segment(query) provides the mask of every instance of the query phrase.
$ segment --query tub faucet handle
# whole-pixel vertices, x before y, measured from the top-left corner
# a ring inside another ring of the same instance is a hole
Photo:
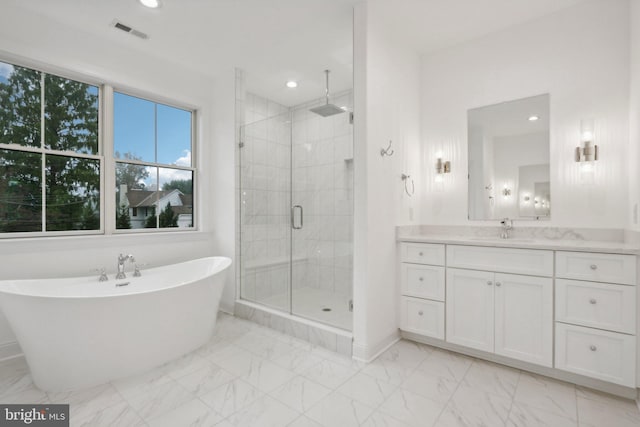
[[[98,281],[100,282],[104,282],[109,280],[107,274],[106,275],[106,270],[103,266],[102,268],[97,268],[92,271],[94,271],[99,273],[100,275]]]
[[[142,267],[146,266],[146,263],[134,263],[134,272],[133,276],[136,277],[141,277],[141,274],[140,267]]]

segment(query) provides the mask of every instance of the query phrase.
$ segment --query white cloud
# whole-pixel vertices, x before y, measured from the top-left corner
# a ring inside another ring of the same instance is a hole
[[[174,163],[174,164],[178,166],[189,167],[191,166],[191,153],[188,149],[183,151],[184,156],[177,159]]]
[[[2,77],[8,79],[9,76],[13,73],[14,69],[13,65],[5,63],[0,62],[0,77]]]

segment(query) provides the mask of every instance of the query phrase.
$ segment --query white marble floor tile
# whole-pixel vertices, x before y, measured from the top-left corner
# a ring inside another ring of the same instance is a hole
[[[322,425],[311,419],[306,416],[303,415],[298,418],[286,427],[322,427]]]
[[[227,418],[231,425],[238,427],[280,427],[288,425],[301,415],[298,412],[269,396],[264,396],[250,405]]]
[[[259,365],[266,360],[244,349],[239,349],[231,356],[217,361],[216,364],[234,375],[241,376],[254,369],[256,365]]]
[[[363,427],[409,427],[408,425],[402,422],[397,419],[387,415],[379,411],[376,411],[367,418],[363,424],[360,425]]]
[[[333,392],[322,400],[308,411],[306,413],[307,416],[325,427],[333,427],[337,426],[344,427],[358,426],[364,422],[375,409],[338,392]]]
[[[159,416],[153,417],[147,420],[148,427],[213,427],[223,420],[223,417],[205,404],[199,399],[195,398],[177,407],[170,411]]]
[[[420,370],[416,370],[401,384],[401,388],[423,396],[440,403],[446,403],[455,391],[459,383],[445,376],[439,376]]]
[[[637,404],[635,401],[628,399],[623,398],[606,393],[591,389],[579,386],[576,386],[576,394],[578,398],[586,399],[591,400],[612,406],[619,407],[626,410],[632,410],[632,407]]]
[[[250,368],[245,374],[241,375],[241,378],[260,390],[264,392],[269,392],[280,386],[297,375],[293,372],[285,369],[279,366],[274,363],[264,359],[254,360]]]
[[[210,361],[197,355],[194,351],[164,365],[159,368],[173,379],[176,379],[195,371],[207,365]]]
[[[366,363],[359,361],[354,360],[352,357],[342,354],[317,346],[311,346],[311,353],[316,356],[320,357],[325,360],[340,364],[356,370],[363,368],[366,364]]]
[[[204,345],[194,352],[198,356],[204,358],[208,358],[226,349],[231,345],[231,341],[230,341],[214,336],[208,343]]]
[[[409,391],[401,389],[398,389],[380,406],[379,411],[408,425],[416,427],[432,426],[444,408],[444,404],[435,401]]]
[[[226,384],[237,377],[213,363],[209,363],[208,365],[198,370],[177,379],[176,381],[186,389],[197,396],[200,396],[209,392],[217,388],[222,385]]]
[[[430,347],[416,342],[405,340],[400,340],[380,355],[376,360],[382,360],[394,363],[410,369],[414,369],[430,355],[432,351]]]
[[[593,399],[594,393],[587,394],[593,398],[584,398],[585,392],[579,394],[577,399],[578,413],[578,422],[581,427],[600,427],[605,426],[628,427],[636,427],[640,426],[640,412],[634,402],[622,399],[617,399],[614,397],[600,396],[596,399]]]
[[[509,427],[577,427],[578,425],[576,420],[563,417],[556,414],[548,410],[542,409],[518,402],[513,402],[513,403],[506,425]]]
[[[402,384],[412,373],[415,369],[411,367],[392,361],[378,358],[364,367],[362,372],[382,381],[396,385]]]
[[[234,342],[234,344],[249,351],[258,356],[266,359],[273,360],[292,352],[296,349],[293,345],[287,344],[275,337],[265,335],[263,331],[259,330],[255,330],[245,334]]]
[[[221,361],[227,359],[231,359],[237,356],[243,355],[252,354],[252,353],[227,341],[224,342],[230,343],[224,347],[212,353],[209,353],[205,358],[210,361],[219,365]]]
[[[236,379],[212,391],[201,396],[200,399],[206,404],[224,417],[226,417],[251,404],[263,395],[262,392],[245,381],[240,379]]]
[[[520,371],[512,368],[485,361],[476,360],[468,370],[461,384],[468,386],[510,399],[512,398],[515,392],[518,382]]]
[[[123,398],[111,384],[105,384],[98,386],[81,390],[69,392],[65,392],[47,393],[51,403],[56,404],[70,404],[70,411],[72,416],[83,417],[102,409],[124,402]]]
[[[323,361],[307,370],[302,374],[306,377],[326,387],[333,389],[338,387],[358,372],[356,369],[328,360],[323,360]]]
[[[46,393],[37,388],[32,382],[30,374],[25,374],[15,382],[8,386],[8,388],[0,388],[0,402],[7,404],[25,403],[25,402],[37,404],[40,403],[49,403],[49,399]]]
[[[454,381],[461,381],[472,364],[475,359],[459,354],[445,350],[437,349],[433,349],[432,354],[420,364],[417,369],[431,374],[448,378]]]
[[[577,402],[575,386],[574,385],[538,375],[522,372],[519,379],[514,399],[515,401],[573,420],[577,420]]]
[[[155,387],[172,381],[172,378],[168,375],[164,368],[158,368],[135,376],[113,381],[112,384],[121,395],[126,399],[131,398],[137,395],[145,393]]]
[[[192,399],[196,396],[189,392],[173,380],[172,381],[153,387],[143,394],[134,396],[128,399],[129,404],[134,408],[143,419],[149,419],[153,417],[159,416],[172,410]]]
[[[391,384],[370,376],[360,371],[352,377],[336,390],[347,396],[359,401],[372,407],[378,407],[396,390],[397,386]]]
[[[305,349],[297,349],[272,361],[283,368],[284,368],[299,374],[318,364],[324,360],[320,357]]]
[[[142,427],[147,425],[133,408],[127,402],[123,402],[106,408],[99,408],[82,416],[77,416],[71,409],[70,427],[111,427],[115,426],[122,427]]]
[[[511,405],[511,399],[488,393],[483,390],[460,385],[448,403],[446,407],[438,419],[435,425],[439,427],[474,427],[478,426],[497,427],[505,425]]]
[[[302,376],[297,376],[274,390],[269,394],[273,397],[300,412],[305,412],[322,399],[329,394],[332,390]]]

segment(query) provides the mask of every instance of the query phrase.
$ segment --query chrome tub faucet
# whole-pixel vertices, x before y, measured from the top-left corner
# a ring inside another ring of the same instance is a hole
[[[132,254],[124,255],[121,253],[118,257],[117,273],[115,278],[117,280],[126,278],[126,275],[124,271],[125,263],[128,260],[133,263],[135,262],[135,259]]]

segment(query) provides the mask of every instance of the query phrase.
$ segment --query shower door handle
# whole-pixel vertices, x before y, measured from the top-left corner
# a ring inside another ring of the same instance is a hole
[[[301,205],[294,205],[291,209],[291,225],[293,229],[302,229],[303,227],[303,209]],[[299,212],[299,216],[300,220],[299,222],[299,226],[296,226],[295,217],[295,213],[298,208]]]

